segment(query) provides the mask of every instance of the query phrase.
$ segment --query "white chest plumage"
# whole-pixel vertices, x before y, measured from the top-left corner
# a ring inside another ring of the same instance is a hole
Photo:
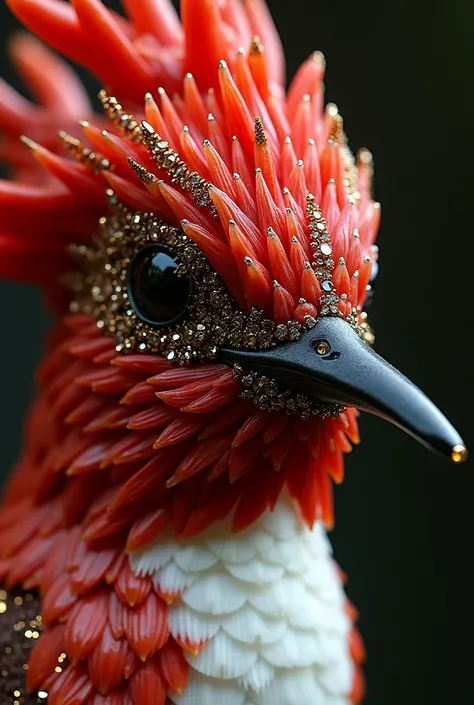
[[[138,575],[152,575],[163,593],[181,593],[170,609],[171,633],[181,641],[206,644],[197,656],[185,655],[191,666],[190,682],[183,694],[169,693],[174,705],[348,705],[353,675],[353,667],[349,652],[350,621],[345,612],[345,596],[324,529],[318,523],[311,532],[300,519],[290,499],[280,500],[273,513],[267,512],[249,530],[232,536],[227,524],[220,524],[194,539],[180,544],[170,537],[161,535],[144,549],[131,555],[131,565]]]

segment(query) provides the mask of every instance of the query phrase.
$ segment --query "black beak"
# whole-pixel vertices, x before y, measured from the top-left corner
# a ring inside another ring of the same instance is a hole
[[[275,379],[282,388],[304,393],[313,398],[330,403],[356,407],[380,417],[397,426],[428,448],[459,464],[467,458],[467,450],[460,436],[442,413],[415,385],[371,349],[347,322],[338,317],[321,317],[313,329],[304,331],[298,341],[286,343],[272,349],[253,352],[230,349],[221,349],[219,355],[221,361],[231,366],[237,364],[244,368]]]

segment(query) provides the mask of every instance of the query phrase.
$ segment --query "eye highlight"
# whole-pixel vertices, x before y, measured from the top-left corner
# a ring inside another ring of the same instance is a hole
[[[150,244],[137,251],[129,266],[127,291],[130,302],[137,315],[143,322],[156,327],[164,327],[173,325],[183,319],[187,313],[188,303],[193,287],[193,280],[189,277],[177,277],[178,264],[176,260],[176,255],[168,248],[162,245]]]
[[[273,347],[279,343],[299,338],[303,327],[295,321],[277,325],[254,308],[248,315],[242,312],[220,278],[196,244],[181,230],[157,218],[154,214],[133,212],[117,200],[111,190],[108,194],[112,216],[100,219],[100,228],[93,247],[75,246],[70,250],[82,270],[71,275],[69,283],[75,294],[69,310],[94,316],[98,327],[116,338],[116,352],[142,352],[163,354],[168,360],[184,365],[216,358],[220,347],[229,346],[239,349],[257,350]]]

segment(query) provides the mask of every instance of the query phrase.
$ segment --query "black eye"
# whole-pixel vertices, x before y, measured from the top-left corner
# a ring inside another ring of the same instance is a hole
[[[186,315],[189,298],[192,292],[192,280],[188,277],[179,277],[176,272],[178,265],[171,250],[162,245],[152,244],[144,247],[137,252],[130,264],[128,278],[128,297],[136,313],[141,320],[152,326],[158,327],[171,325],[182,319]]]

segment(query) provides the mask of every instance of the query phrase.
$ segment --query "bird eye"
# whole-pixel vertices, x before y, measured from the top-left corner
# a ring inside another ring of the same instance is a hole
[[[129,266],[127,291],[129,300],[138,317],[145,323],[154,327],[165,327],[173,325],[183,319],[187,313],[189,300],[193,289],[193,282],[190,276],[178,276],[178,266],[175,253],[165,246],[156,244],[151,244],[145,246],[136,253]]]
[[[216,358],[219,349],[225,345],[239,349],[262,349],[299,338],[303,326],[295,321],[277,325],[260,311],[242,312],[222,281],[196,244],[191,241],[184,231],[160,220],[152,213],[133,212],[117,200],[113,192],[108,192],[112,215],[99,219],[100,227],[91,246],[73,246],[70,251],[79,266],[69,280],[74,298],[70,305],[70,311],[94,316],[98,327],[115,338],[117,352],[142,352],[163,354],[168,360],[182,365]]]

